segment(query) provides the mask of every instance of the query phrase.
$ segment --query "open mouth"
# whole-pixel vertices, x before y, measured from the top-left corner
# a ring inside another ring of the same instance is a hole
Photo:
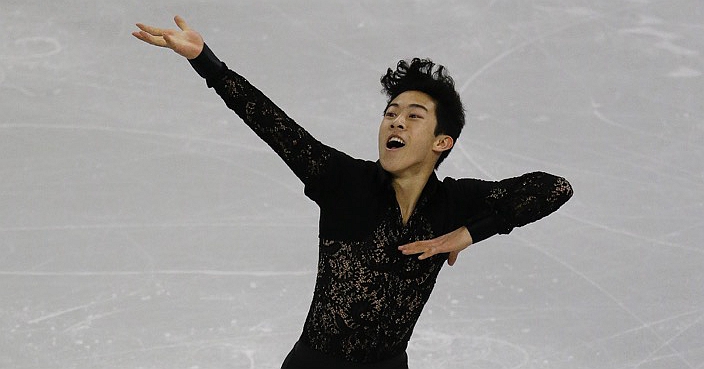
[[[389,149],[399,149],[405,146],[405,142],[400,138],[395,136],[391,136],[388,140],[386,144],[386,148]]]

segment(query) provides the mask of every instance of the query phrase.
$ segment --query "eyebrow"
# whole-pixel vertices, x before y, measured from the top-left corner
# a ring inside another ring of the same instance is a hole
[[[407,106],[412,107],[419,108],[426,111],[427,112],[429,112],[428,107],[427,109],[424,105],[413,103],[412,103]],[[385,110],[385,111],[389,109],[388,108],[393,106],[395,107],[399,107],[401,106],[397,103],[391,103],[389,104],[388,104]]]

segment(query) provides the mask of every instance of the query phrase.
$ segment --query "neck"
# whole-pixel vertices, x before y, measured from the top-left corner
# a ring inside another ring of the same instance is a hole
[[[403,224],[407,223],[417,204],[421,194],[432,172],[431,170],[430,172],[423,175],[418,175],[407,177],[397,177],[393,179],[392,184],[395,191],[396,197],[402,217]]]

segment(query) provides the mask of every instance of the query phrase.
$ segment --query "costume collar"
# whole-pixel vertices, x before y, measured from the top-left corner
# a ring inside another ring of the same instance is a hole
[[[418,203],[417,207],[424,205],[431,196],[437,191],[438,185],[440,182],[435,171],[433,171],[427,181],[421,193]],[[376,163],[378,172],[378,176],[380,188],[382,188],[389,193],[395,198],[395,192],[392,185],[392,176],[389,172],[385,171],[378,160]]]

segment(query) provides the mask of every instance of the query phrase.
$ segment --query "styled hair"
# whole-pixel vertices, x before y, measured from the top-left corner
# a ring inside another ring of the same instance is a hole
[[[388,69],[385,75],[381,76],[382,91],[388,96],[387,105],[400,94],[407,91],[420,91],[430,96],[436,104],[436,115],[437,125],[435,131],[435,135],[445,134],[451,137],[456,142],[465,124],[465,111],[459,95],[455,88],[454,80],[448,75],[445,67],[437,64],[428,59],[413,58],[410,63],[401,59],[396,66],[396,70]],[[435,168],[448,156],[451,149],[443,152],[436,163]]]

